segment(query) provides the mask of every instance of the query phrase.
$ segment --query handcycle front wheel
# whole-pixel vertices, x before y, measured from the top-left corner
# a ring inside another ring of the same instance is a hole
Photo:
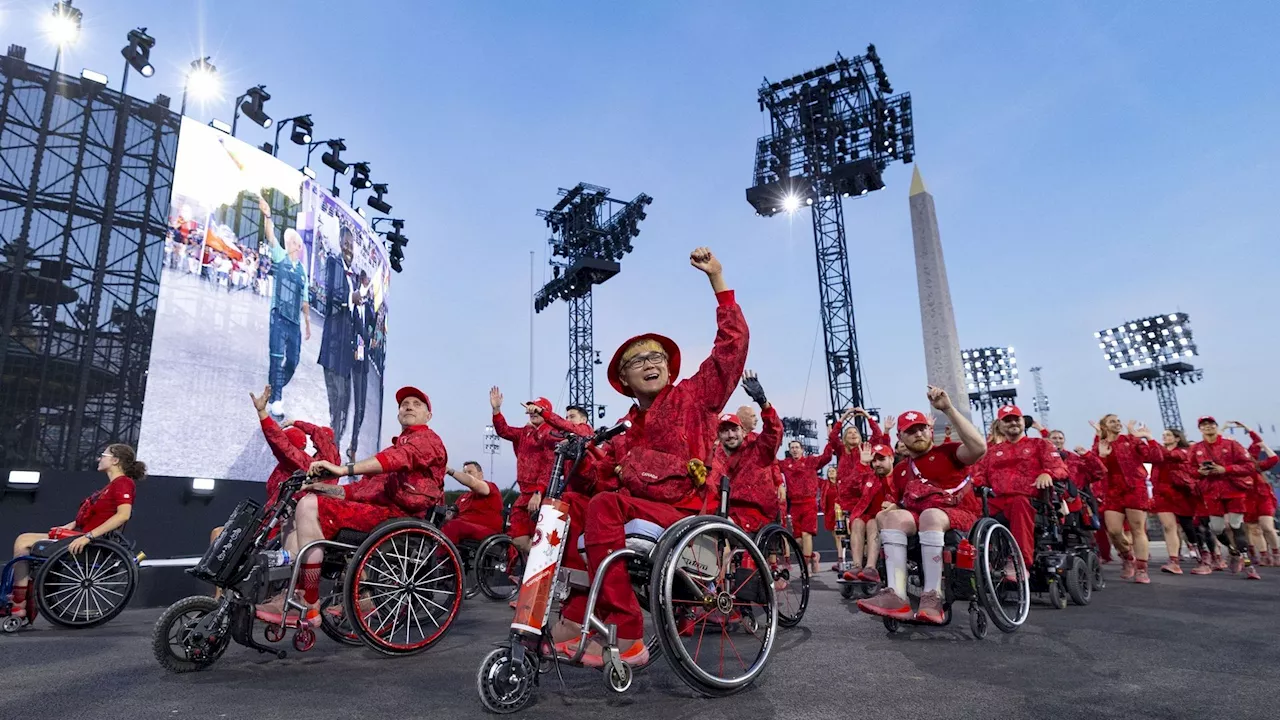
[[[483,660],[477,674],[477,689],[481,702],[488,711],[498,714],[508,714],[516,712],[527,706],[534,698],[537,672],[527,652],[519,664],[513,658],[509,647],[493,649]]]
[[[152,646],[154,655],[161,666],[172,673],[185,673],[207,669],[223,654],[230,641],[230,622],[223,622],[209,637],[198,632],[197,627],[207,616],[218,609],[219,601],[209,596],[192,596],[179,601],[168,608],[157,621],[153,631]]]

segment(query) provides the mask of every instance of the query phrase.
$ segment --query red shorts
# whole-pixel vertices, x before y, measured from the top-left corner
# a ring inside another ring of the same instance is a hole
[[[444,523],[439,530],[456,545],[463,540],[481,541],[498,533],[488,527],[465,520],[454,519]]]
[[[961,506],[949,507],[935,508],[941,510],[947,515],[951,529],[961,532],[968,532],[976,522],[979,514],[971,510]],[[918,528],[920,520],[920,513],[911,512]]]
[[[1152,502],[1152,512],[1161,513],[1171,513],[1178,516],[1194,516],[1199,504],[1197,497],[1189,493],[1174,491],[1167,491],[1163,493],[1157,493]]]
[[[348,529],[359,532],[370,532],[379,524],[390,519],[404,516],[402,511],[383,506],[353,501],[318,494],[317,501],[319,524],[326,539],[333,539],[340,529]]]
[[[800,500],[792,505],[791,514],[793,531],[797,534],[805,533],[812,535],[817,534],[817,511],[811,497],[807,500]]]
[[[1245,514],[1248,510],[1247,504],[1247,499],[1242,497],[1224,499],[1214,498],[1204,498],[1203,503],[1205,514],[1210,517],[1221,517],[1229,513],[1234,513]]]
[[[1249,497],[1246,502],[1246,508],[1244,514],[1244,522],[1252,524],[1256,524],[1260,517],[1274,517],[1277,509],[1277,505],[1276,498],[1269,494],[1265,497],[1256,495]]]
[[[1131,489],[1126,492],[1109,492],[1100,510],[1122,513],[1126,510],[1137,510],[1147,512],[1151,511],[1152,503],[1145,487]]]
[[[77,537],[85,533],[83,531],[75,530],[70,530],[60,527],[50,528],[48,535],[50,539],[55,541]]]
[[[823,525],[826,530],[833,533],[835,532],[836,519],[836,515],[834,511],[823,513],[824,520]]]
[[[535,524],[528,510],[528,504],[533,494],[520,493],[512,506],[509,519],[508,533],[511,538],[530,537],[534,534]]]

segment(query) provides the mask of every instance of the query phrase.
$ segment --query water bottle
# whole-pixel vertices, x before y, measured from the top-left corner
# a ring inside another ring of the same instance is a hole
[[[260,556],[268,568],[288,566],[291,562],[291,554],[286,550],[282,549],[274,551],[267,551],[260,553]]]
[[[957,569],[968,570],[973,570],[975,563],[975,549],[967,539],[962,539],[957,547],[955,564]]]

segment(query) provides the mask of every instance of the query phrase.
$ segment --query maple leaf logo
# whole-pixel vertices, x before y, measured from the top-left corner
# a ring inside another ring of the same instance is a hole
[[[553,530],[553,531],[547,539],[551,547],[558,547],[561,541],[557,530]]]

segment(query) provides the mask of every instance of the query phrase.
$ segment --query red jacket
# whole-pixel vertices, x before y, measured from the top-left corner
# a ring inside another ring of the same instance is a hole
[[[493,414],[492,420],[495,432],[500,437],[512,443],[517,463],[516,475],[520,491],[524,496],[545,491],[553,464],[556,440],[552,436],[552,427],[545,422],[536,427],[531,424],[527,424],[519,428],[512,428],[501,413]]]
[[[1262,443],[1262,437],[1255,432],[1249,431],[1252,442],[1248,450],[1250,457],[1255,458],[1255,462],[1258,472],[1254,477],[1254,487],[1257,495],[1263,499],[1269,499],[1275,496],[1274,490],[1268,480],[1261,473],[1266,472],[1276,467],[1280,462],[1280,455],[1273,455],[1263,458]]]
[[[1093,487],[1098,484],[1097,491],[1103,490],[1099,483],[1106,478],[1106,467],[1095,454],[1087,452],[1083,455],[1067,450],[1063,450],[1058,453],[1066,465],[1071,479],[1077,488],[1089,490],[1097,494]]]
[[[471,489],[458,500],[456,520],[477,524],[495,534],[503,532],[503,500],[500,489],[493,482],[485,481],[489,491],[487,495],[481,496]]]
[[[971,477],[975,485],[991,487],[997,496],[1018,495],[1037,497],[1042,493],[1035,486],[1035,479],[1042,474],[1048,474],[1054,481],[1066,481],[1069,477],[1069,469],[1050,442],[1041,438],[1032,438],[1025,435],[1015,442],[1003,442],[990,445],[985,455],[972,467]]]
[[[566,486],[568,490],[590,496],[597,491],[599,473],[601,469],[598,465],[604,458],[602,452],[592,446],[580,462],[577,471],[571,476],[567,477]],[[552,412],[544,412],[542,416],[546,425],[550,426],[553,432],[551,438],[553,445],[552,463],[554,463],[554,446],[562,438],[572,435],[587,438],[593,437],[595,433],[589,423],[574,424]],[[565,472],[570,471],[566,465]]]
[[[779,467],[785,479],[788,498],[793,502],[813,502],[817,494],[819,478],[818,472],[832,460],[835,445],[830,439],[821,454],[794,459],[789,456],[779,462]]]
[[[632,496],[673,504],[686,503],[703,492],[689,477],[689,462],[696,459],[708,465],[712,456],[719,415],[736,389],[744,369],[749,343],[748,328],[732,289],[717,294],[717,335],[710,355],[691,377],[669,385],[660,392],[646,411],[632,405],[627,417],[633,426],[611,443],[620,468],[620,483]]]
[[[1157,459],[1152,463],[1152,482],[1154,496],[1193,495],[1198,485],[1199,476],[1191,462],[1191,449],[1177,447],[1170,449],[1160,446],[1156,446]]]
[[[1143,463],[1151,463],[1159,459],[1159,445],[1151,441],[1139,439],[1123,434],[1111,440],[1111,450],[1118,472],[1112,470],[1110,463],[1098,453],[1100,438],[1095,436],[1092,453],[1102,461],[1107,471],[1107,475],[1104,482],[1105,495],[1119,498],[1130,492],[1146,492],[1146,483],[1148,475]]]
[[[1255,463],[1239,442],[1220,436],[1212,444],[1202,440],[1191,446],[1191,462],[1196,473],[1203,462],[1211,461],[1225,468],[1225,474],[1200,476],[1202,497],[1213,499],[1233,499],[1247,497],[1254,489]]]
[[[383,469],[382,474],[370,475],[344,486],[344,497],[348,500],[367,503],[395,509],[407,516],[419,516],[442,501],[444,478],[447,465],[447,453],[439,436],[425,425],[406,427],[400,435],[392,438],[392,446],[378,453],[376,457]]]
[[[819,500],[824,516],[834,517],[835,507],[839,499],[839,489],[838,480],[834,483],[824,478],[819,484]]]
[[[842,480],[839,485],[839,503],[842,509],[852,520],[867,514],[879,513],[882,505],[892,492],[888,476],[882,477],[877,476],[871,466],[859,462],[852,475],[847,481]]]
[[[270,416],[262,419],[260,424],[267,443],[278,462],[267,481],[267,506],[275,503],[281,483],[298,470],[306,471],[314,460],[322,460],[338,465],[342,464],[332,430],[327,427],[314,425],[303,421],[294,421],[293,425],[306,434],[311,440],[316,449],[313,457],[291,443],[284,431]],[[329,484],[337,483],[337,477],[328,477],[319,481]]]
[[[767,517],[774,517],[777,513],[779,504],[777,486],[774,477],[774,465],[777,452],[782,440],[783,430],[782,422],[774,408],[770,407],[761,413],[763,432],[756,437],[744,439],[743,444],[730,456],[722,445],[716,447],[707,481],[717,482],[724,474],[730,478],[730,507],[755,510]]]

